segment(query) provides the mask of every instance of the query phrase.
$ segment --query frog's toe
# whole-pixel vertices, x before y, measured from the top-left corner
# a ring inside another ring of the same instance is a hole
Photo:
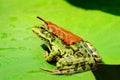
[[[52,60],[52,58],[48,56],[48,52],[46,51],[45,50],[44,56],[45,60],[49,62],[53,61]]]
[[[45,51],[44,56],[45,60],[48,56],[48,52],[46,51]]]
[[[51,69],[39,68],[42,70],[50,72],[51,74],[58,75],[66,75],[75,73],[78,72],[73,69],[64,69],[58,70],[60,69],[51,70]]]
[[[53,74],[61,74],[59,70],[54,70],[43,68],[39,68],[42,70],[47,71]]]
[[[45,71],[52,72],[52,70],[51,69],[41,68],[40,69]]]

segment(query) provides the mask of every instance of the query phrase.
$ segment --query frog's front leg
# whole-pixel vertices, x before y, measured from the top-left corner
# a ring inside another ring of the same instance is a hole
[[[50,62],[55,61],[57,61],[61,58],[57,55],[60,53],[56,52],[52,52],[48,53],[47,50],[44,54],[44,57],[46,61]]]
[[[53,61],[57,61],[59,58],[60,53],[59,48],[58,46],[52,46],[52,50],[51,48],[49,53],[47,50],[44,55],[45,60],[49,62]]]

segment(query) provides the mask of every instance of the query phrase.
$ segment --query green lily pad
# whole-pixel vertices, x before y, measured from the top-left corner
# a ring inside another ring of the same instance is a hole
[[[98,49],[99,53],[103,60],[105,64],[120,65],[120,48],[119,50],[120,44],[120,18],[119,13],[116,14],[111,12],[110,10],[114,10],[114,6],[115,4],[111,6],[113,8],[111,9],[107,7],[105,7],[109,5],[104,6],[100,9],[98,9],[98,7],[103,4],[97,5],[93,5],[97,7],[96,9],[86,9],[86,7],[82,6],[77,6],[73,4],[68,0],[48,0],[50,1],[44,0],[37,0],[33,1],[27,0],[0,0],[0,53],[0,80],[94,80],[98,80],[102,79],[97,75],[101,75],[102,74],[95,75],[94,75],[92,71],[82,72],[84,73],[79,73],[71,75],[53,75],[45,71],[40,70],[40,67],[54,69],[55,65],[50,64],[45,61],[43,55],[44,51],[41,46],[42,42],[37,36],[33,34],[31,28],[35,25],[40,25],[43,23],[36,19],[36,15],[42,17],[47,20],[51,21],[64,28],[80,36],[86,40],[90,42]],[[120,10],[115,5],[115,9],[120,11]],[[117,6],[120,7],[118,4]],[[100,70],[102,70],[101,67]],[[102,71],[97,71],[100,72]]]

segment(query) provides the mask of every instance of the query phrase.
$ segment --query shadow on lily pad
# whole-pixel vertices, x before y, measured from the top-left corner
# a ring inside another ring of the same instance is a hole
[[[120,65],[110,65],[102,64],[98,66],[97,69],[98,70],[93,71],[95,70],[92,71],[96,78],[96,80],[119,80],[120,78]]]
[[[101,10],[101,11],[116,15],[120,15],[120,0],[66,0],[66,1],[75,6],[78,7],[88,10]]]

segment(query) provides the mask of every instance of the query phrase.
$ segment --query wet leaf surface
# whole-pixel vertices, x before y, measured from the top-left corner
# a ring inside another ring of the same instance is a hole
[[[73,1],[71,4],[70,0],[54,0],[50,1],[42,0],[36,0],[32,1],[24,0],[17,1],[19,0],[0,0],[0,54],[0,80],[81,80],[102,80],[103,75],[105,74],[104,78],[105,80],[110,79],[112,79],[117,80],[118,76],[112,75],[114,74],[118,75],[118,70],[116,73],[116,69],[120,70],[119,69],[118,67],[103,66],[99,67],[97,71],[93,72],[89,71],[81,73],[79,73],[71,75],[51,75],[50,73],[40,70],[40,67],[54,69],[55,65],[50,64],[45,61],[43,57],[44,50],[43,50],[41,46],[44,43],[37,36],[33,34],[31,28],[35,25],[40,25],[43,23],[36,19],[36,16],[40,16],[46,19],[47,20],[51,21],[64,28],[82,37],[90,42],[98,49],[99,53],[103,60],[105,64],[116,65],[120,65],[120,48],[119,50],[120,44],[120,16],[119,12],[117,13],[115,11],[119,9],[120,5],[114,5],[119,3],[115,2],[112,5],[112,3],[108,3],[107,5],[102,7],[103,8],[98,9],[101,5],[102,4],[96,5],[92,6],[93,5],[93,2],[83,6],[83,5],[80,4],[79,6],[74,5],[74,3],[78,5],[77,0],[73,3]],[[96,6],[96,9],[84,9],[89,7],[93,6],[89,8]],[[107,7],[110,4],[112,8]],[[111,74],[107,74],[110,73],[109,70],[111,70]],[[102,0],[101,4],[102,3],[105,1]],[[115,7],[116,10],[114,10]]]

